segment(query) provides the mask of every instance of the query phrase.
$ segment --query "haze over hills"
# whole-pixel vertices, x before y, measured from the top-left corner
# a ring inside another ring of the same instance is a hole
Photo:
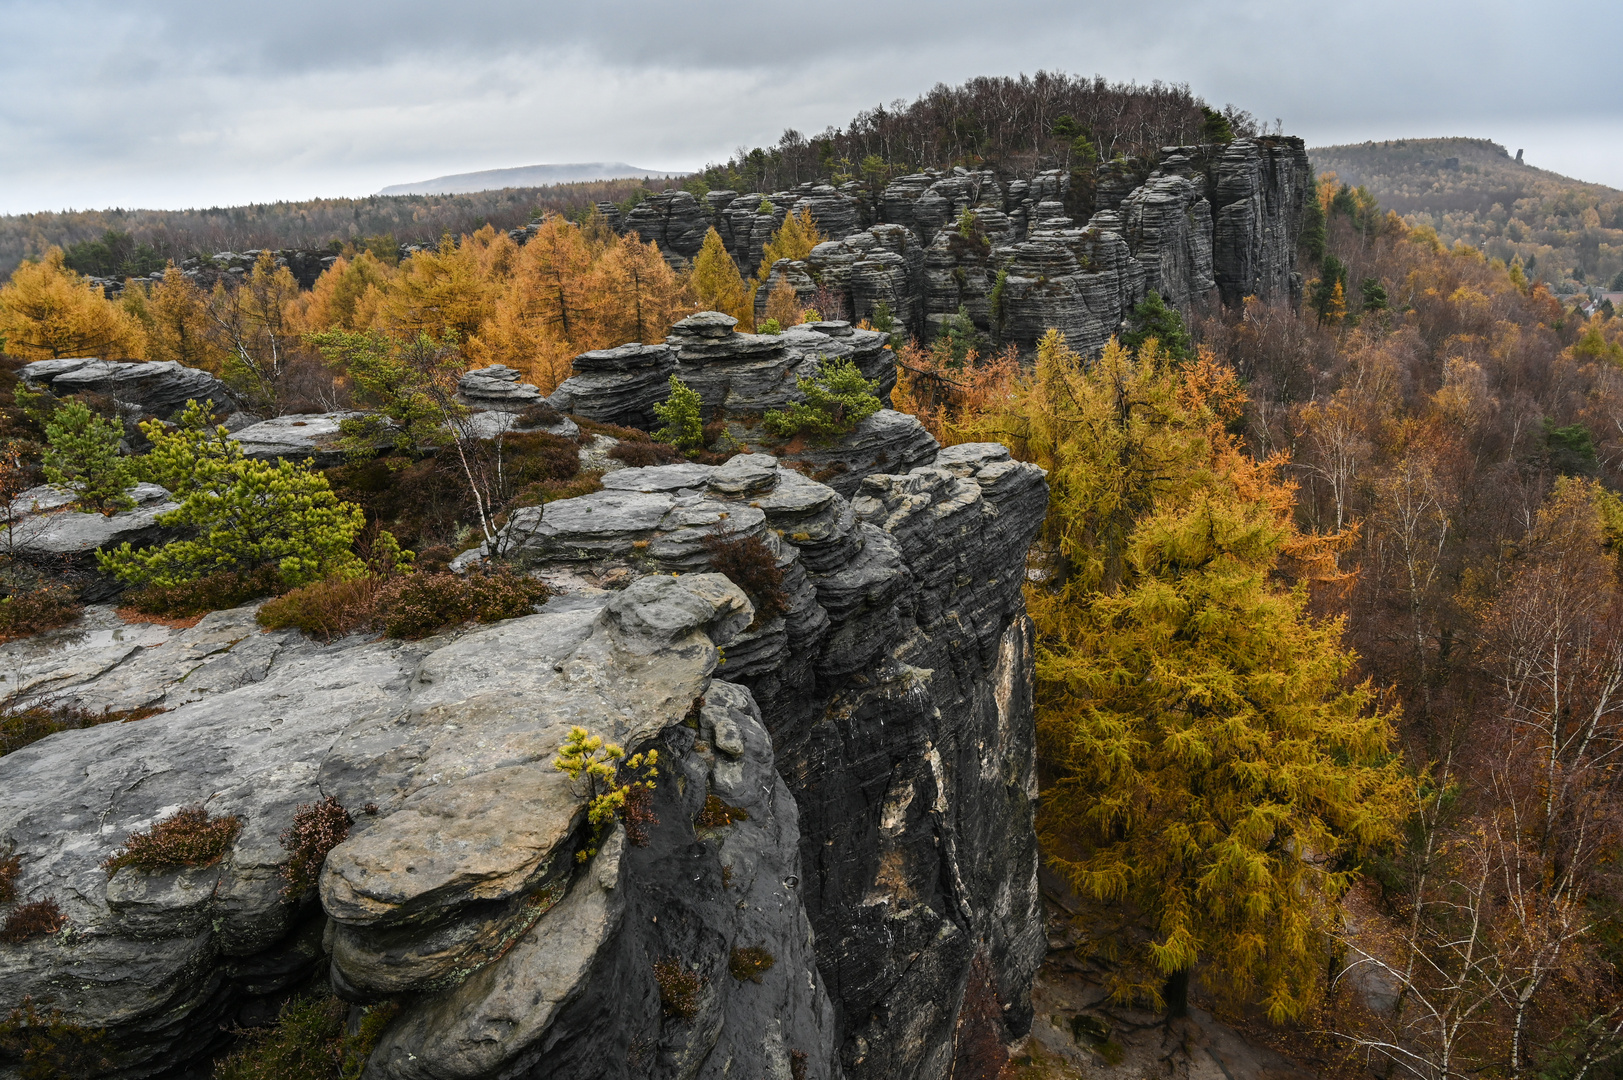
[[[378,195],[428,195],[463,194],[508,188],[549,186],[559,184],[616,179],[661,177],[672,174],[643,169],[621,162],[594,162],[590,163],[546,164],[488,170],[447,175],[427,180],[383,187]]]
[[[1384,207],[1396,211],[1412,224],[1431,226],[1447,246],[1462,241],[1508,263],[1519,258],[1531,277],[1551,283],[1559,291],[1576,291],[1584,287],[1610,287],[1623,271],[1623,191],[1571,178],[1518,161],[1507,148],[1484,138],[1408,139],[1309,149],[1310,160],[1321,177],[1333,171],[1341,182],[1366,187]]]

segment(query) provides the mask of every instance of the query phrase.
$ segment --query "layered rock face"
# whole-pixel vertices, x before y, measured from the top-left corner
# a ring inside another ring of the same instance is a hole
[[[904,331],[930,338],[962,308],[993,342],[1029,350],[1050,327],[1064,330],[1072,346],[1094,353],[1120,328],[1123,315],[1152,288],[1187,313],[1252,297],[1291,300],[1300,294],[1294,254],[1311,170],[1300,138],[1262,137],[1222,145],[1164,148],[1156,162],[1110,162],[1099,165],[1093,218],[1084,225],[1065,215],[1070,176],[1056,169],[1017,181],[963,168],[898,177],[877,194],[858,184],[812,185],[770,194],[711,191],[702,203],[686,193],[667,192],[637,207],[621,226],[657,243],[674,263],[692,257],[709,226],[716,228],[745,276],[758,273],[765,243],[787,214],[808,209],[828,239],[803,261],[767,267],[756,313],[760,319],[769,290],[786,280],[805,304],[816,294],[842,307],[838,317],[861,321],[887,310]]]
[[[1020,594],[1025,551],[1047,505],[1043,474],[992,444],[933,449],[926,466],[857,471],[851,498],[764,455],[609,473],[602,492],[514,513],[501,538],[506,555],[552,582],[557,593],[537,614],[413,643],[348,638],[327,646],[254,626],[252,608],[213,613],[192,629],[124,625],[107,608],[93,608],[83,626],[0,647],[13,703],[164,711],[144,719],[55,734],[0,759],[0,854],[19,858],[18,903],[55,899],[70,919],[61,933],[0,947],[0,1015],[30,997],[86,1027],[105,1027],[117,1076],[174,1076],[219,1050],[233,1026],[266,1021],[292,989],[322,978],[346,1001],[401,1003],[365,1072],[367,1078],[611,1077],[945,1077],[971,956],[991,961],[1012,1031],[1024,1029],[1030,982],[1044,948],[1036,875],[1030,631]],[[572,725],[660,758],[650,825],[598,831],[586,819],[589,791],[551,766]],[[242,824],[225,858],[208,867],[161,872],[100,868],[126,836],[197,802]],[[297,808],[331,796],[355,819],[308,896],[286,895],[284,834]],[[756,610],[746,593],[709,569],[705,536],[758,537],[784,574],[782,610]],[[696,988],[688,1017],[664,1008],[655,965],[689,975]],[[772,961],[755,982],[729,971],[743,949]],[[750,385],[732,372],[716,393]]]

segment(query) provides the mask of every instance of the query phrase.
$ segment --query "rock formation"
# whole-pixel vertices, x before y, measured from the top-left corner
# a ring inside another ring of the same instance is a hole
[[[987,170],[930,171],[895,178],[877,195],[856,182],[840,186],[804,184],[795,190],[768,194],[712,190],[702,202],[683,192],[666,192],[638,206],[618,227],[657,243],[674,264],[693,257],[707,228],[715,226],[745,277],[758,273],[764,245],[787,214],[807,208],[829,239],[802,262],[769,267],[756,301],[759,320],[769,291],[785,279],[805,304],[820,290],[837,298],[843,319],[872,319],[883,304],[903,330],[929,338],[962,307],[993,342],[1029,350],[1047,329],[1060,328],[1081,352],[1096,352],[1120,327],[1124,315],[1152,288],[1187,313],[1252,297],[1294,301],[1302,287],[1295,269],[1296,246],[1310,169],[1300,138],[1260,137],[1219,145],[1164,148],[1157,162],[1112,161],[1099,165],[1092,218],[1084,224],[1067,216],[1071,176],[1058,169],[1010,180]],[[1000,273],[1008,284],[996,292]]]
[[[990,963],[1011,1033],[1026,1028],[1030,983],[1044,949],[1033,819],[1032,639],[1021,596],[1025,552],[1047,508],[1044,474],[993,443],[939,448],[914,418],[884,409],[839,442],[787,458],[744,452],[720,464],[626,468],[604,475],[602,492],[514,511],[496,542],[501,554],[554,588],[537,614],[410,643],[353,636],[323,646],[292,631],[260,632],[251,607],[212,613],[191,629],[125,624],[107,607],[92,607],[81,625],[0,647],[11,706],[158,711],[147,718],[59,732],[0,758],[0,858],[18,858],[17,903],[56,900],[69,920],[59,933],[0,946],[0,1018],[29,998],[84,1028],[103,1028],[117,1077],[183,1076],[223,1050],[234,1027],[267,1022],[287,995],[317,980],[357,1007],[387,999],[401,1006],[366,1067],[367,1080],[598,1076],[935,1078],[947,1075],[972,958]],[[884,336],[832,321],[773,336],[737,335],[729,317],[708,313],[683,321],[666,342],[584,355],[551,402],[643,423],[653,374],[681,373],[713,408],[760,410],[792,399],[795,374],[825,355],[849,356],[888,391],[895,369]],[[651,816],[597,831],[586,819],[590,790],[551,765],[573,725],[660,758]],[[241,822],[229,851],[214,865],[165,871],[101,867],[127,837],[195,803]],[[283,838],[298,808],[331,797],[354,819],[309,893],[289,892]],[[751,596],[710,569],[706,538],[763,544],[781,575],[781,601]],[[496,405],[514,380],[487,369],[464,379],[463,395]],[[672,1007],[671,973],[689,981],[691,1001]]]

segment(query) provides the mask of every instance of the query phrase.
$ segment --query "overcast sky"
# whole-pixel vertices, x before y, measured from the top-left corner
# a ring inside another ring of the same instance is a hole
[[[252,6],[201,0],[0,0],[0,212],[117,206],[173,207],[366,194],[390,184],[495,167],[608,159],[679,172],[726,158],[737,145],[772,143],[786,126],[811,134],[869,107],[977,75],[1059,70],[1121,79],[1182,81],[1215,105],[1231,102],[1316,143],[1467,134],[1526,149],[1529,163],[1623,188],[1623,65],[1616,64],[1617,10],[1601,4],[1567,5],[1558,15],[1508,0],[1373,0],[1352,6],[1292,0],[1037,0],[1004,2],[839,0],[793,5],[686,0],[599,0],[562,5],[546,0],[292,0]]]

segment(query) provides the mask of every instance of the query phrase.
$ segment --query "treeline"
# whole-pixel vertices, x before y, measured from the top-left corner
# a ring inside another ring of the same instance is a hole
[[[23,259],[40,257],[50,248],[105,242],[108,231],[124,236],[133,254],[137,247],[149,248],[160,270],[164,261],[223,251],[324,247],[387,234],[404,244],[435,243],[445,234],[471,233],[487,223],[498,229],[519,228],[546,211],[578,217],[598,201],[622,203],[640,198],[648,189],[643,180],[588,181],[537,188],[514,188],[460,195],[410,195],[314,200],[173,211],[129,209],[50,212],[0,216],[0,277],[11,272]],[[116,270],[124,265],[121,259],[109,265]]]
[[[1149,155],[1163,146],[1199,141],[1213,111],[1184,84],[1111,82],[1100,76],[1086,77],[1040,71],[1033,76],[976,78],[952,87],[941,84],[909,103],[901,100],[861,112],[844,127],[831,127],[812,137],[788,129],[775,147],[741,148],[727,163],[708,167],[702,175],[706,185],[744,191],[774,191],[817,179],[878,179],[923,169],[960,165],[995,168],[1022,177],[1044,168],[1068,167],[1077,135],[1085,135],[1100,159]],[[1261,130],[1255,118],[1230,106],[1222,115],[1235,134],[1250,135]]]

